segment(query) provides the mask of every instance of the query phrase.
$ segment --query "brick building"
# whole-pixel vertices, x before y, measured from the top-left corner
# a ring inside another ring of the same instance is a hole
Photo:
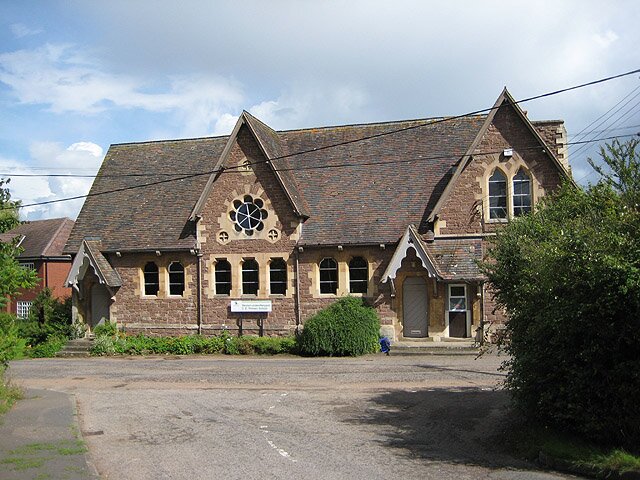
[[[109,150],[64,251],[76,256],[67,283],[73,287],[74,317],[92,327],[108,318],[127,331],[156,334],[217,333],[224,329],[271,335],[293,333],[312,314],[344,295],[362,296],[380,312],[383,333],[394,337],[469,337],[482,319],[499,321],[477,265],[495,228],[512,217],[528,212],[536,201],[570,175],[566,155],[566,133],[562,121],[531,122],[505,89],[490,114],[282,131],[276,131],[244,111],[230,136],[113,145]]]
[[[50,219],[26,222],[11,230],[0,235],[0,241],[6,242],[17,241],[22,251],[17,258],[22,267],[36,270],[39,281],[34,288],[20,291],[15,298],[10,298],[4,311],[15,314],[22,318],[26,317],[33,301],[43,288],[51,289],[53,298],[63,299],[71,295],[71,290],[65,284],[71,265],[71,256],[63,254],[63,250],[75,222],[67,218]]]

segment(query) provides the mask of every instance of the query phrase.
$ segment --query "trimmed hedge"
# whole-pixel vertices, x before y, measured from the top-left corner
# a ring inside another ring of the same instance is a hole
[[[233,337],[224,332],[220,337],[207,337],[198,335],[175,337],[151,337],[143,335],[129,336],[121,334],[115,335],[102,334],[96,337],[91,353],[96,356],[120,354],[129,355],[162,354],[181,355],[222,353],[231,355],[295,353],[297,349],[296,340],[290,337]]]
[[[377,352],[379,348],[379,339],[380,321],[376,310],[366,305],[362,298],[350,297],[345,297],[322,310],[305,322],[303,331],[299,339],[300,352],[304,355],[317,356],[357,356]]]

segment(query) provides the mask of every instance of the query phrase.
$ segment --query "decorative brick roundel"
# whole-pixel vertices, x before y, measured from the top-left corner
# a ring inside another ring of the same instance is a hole
[[[259,198],[255,198],[250,195],[245,195],[242,200],[238,199],[233,202],[234,209],[229,214],[230,219],[235,223],[234,227],[238,232],[242,231],[249,236],[253,235],[253,231],[262,231],[264,227],[263,221],[268,217],[268,213],[264,208],[264,202]]]

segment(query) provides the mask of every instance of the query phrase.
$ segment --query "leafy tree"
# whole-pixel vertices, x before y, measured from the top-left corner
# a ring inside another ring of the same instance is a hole
[[[16,259],[20,252],[15,240],[10,242],[0,242],[0,309],[6,305],[7,297],[15,295],[20,289],[27,288],[31,288],[36,285],[37,277],[34,271],[21,267]],[[18,210],[20,203],[12,200],[9,190],[6,186],[10,180],[0,179],[0,233],[5,232],[19,225]]]
[[[636,210],[640,209],[640,151],[636,152],[640,141],[635,138],[625,143],[620,143],[619,139],[600,148],[600,154],[606,166],[606,167],[595,162],[591,159],[588,159],[589,164],[600,174],[603,182],[609,185],[615,190],[619,192],[627,206]]]
[[[640,211],[637,203],[640,193],[640,159],[635,152],[636,141],[625,144],[615,143],[602,150],[603,159],[610,171],[599,169],[604,179],[585,190],[568,185],[544,199],[533,214],[516,219],[499,232],[483,268],[496,295],[497,302],[508,313],[506,350],[511,355],[504,365],[507,371],[506,385],[517,405],[530,418],[556,428],[568,429],[593,440],[634,447],[640,443],[640,322]]]
[[[0,234],[14,228],[20,224],[19,220],[18,209],[21,202],[13,201],[11,199],[11,195],[9,189],[5,186],[10,183],[10,179],[0,179]]]

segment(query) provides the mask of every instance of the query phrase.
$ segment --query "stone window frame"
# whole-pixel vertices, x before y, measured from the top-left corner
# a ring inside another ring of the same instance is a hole
[[[243,258],[241,265],[241,295],[255,297],[259,296],[260,292],[260,266],[258,261],[252,257]],[[246,290],[245,284],[250,285],[255,285],[255,294],[253,291],[253,287],[248,293]],[[249,264],[255,265],[255,269],[250,269],[246,267]],[[252,276],[248,279],[244,279],[250,275]]]
[[[509,218],[509,176],[499,167],[495,167],[488,178],[487,183],[488,213],[489,213],[488,220],[495,222],[504,221]],[[504,183],[504,195],[491,195],[491,187],[492,183]],[[500,199],[504,198],[504,207],[496,206],[498,207],[492,207],[491,203],[494,198]],[[498,210],[500,209],[504,210],[504,216],[500,216],[492,217],[492,210]],[[503,178],[494,180],[494,178],[498,174]]]
[[[233,285],[233,281],[232,266],[230,262],[225,258],[217,258],[213,270],[213,281],[214,291],[215,295],[228,297],[231,296]],[[218,281],[218,273],[224,273],[228,274],[228,281]],[[228,293],[223,293],[219,292],[219,285],[228,285]],[[219,270],[219,267],[225,264],[229,268],[226,270]]]
[[[318,277],[318,287],[320,295],[337,296],[339,289],[339,262],[332,257],[324,257],[317,263],[319,276]],[[335,280],[323,280],[323,272],[329,272],[334,270],[335,274]],[[323,291],[323,285],[330,284],[335,283],[335,288],[331,289],[331,291]],[[322,264],[326,262],[324,261],[329,261],[333,262],[335,266],[330,268],[326,266],[324,268]]]
[[[347,264],[349,295],[359,296],[363,296],[368,294],[369,288],[369,263],[367,259],[362,255],[353,255],[347,263]],[[366,270],[366,275],[365,279],[352,279],[352,270]],[[358,284],[364,285],[364,291],[354,291],[354,281]],[[352,263],[357,260],[362,260],[364,263],[364,267],[361,266],[357,267],[352,265]]]
[[[274,257],[270,259],[268,264],[269,282],[268,281],[269,289],[269,295],[282,296],[286,296],[288,289],[288,266],[286,260],[281,257]],[[282,268],[275,271],[280,272],[284,272],[284,282],[282,280],[274,281],[272,275],[272,269],[275,262],[281,263]],[[284,284],[284,292],[273,293],[273,285],[276,281],[279,284],[285,283]]]
[[[167,289],[168,297],[183,297],[186,290],[186,270],[182,262],[176,260],[171,262],[170,262],[167,268],[167,277],[168,275]],[[172,287],[176,285],[181,285],[181,293],[172,293]],[[175,265],[179,265],[181,269],[181,272],[173,272],[171,267]],[[176,276],[181,273],[181,281],[176,282]],[[172,275],[174,276],[172,279]]]
[[[511,180],[512,192],[511,204],[513,216],[514,218],[522,215],[530,213],[533,209],[533,182],[531,174],[528,170],[521,166],[514,175]],[[528,181],[529,187],[529,191],[527,195],[519,194],[515,193],[516,178],[520,175],[521,172],[527,180],[517,180],[523,183]],[[521,205],[516,207],[515,202],[517,197],[522,198],[528,197],[529,202],[528,211],[516,214],[516,208],[523,209],[524,207]]]
[[[147,297],[157,297],[160,292],[160,270],[156,262],[152,261],[147,261],[142,269],[142,291],[143,289],[142,296]],[[155,293],[151,294],[147,293],[149,289],[148,286],[152,286],[155,285]],[[155,274],[156,277],[154,282],[147,277]],[[155,267],[155,272],[147,269],[151,266]]]
[[[514,156],[509,160],[505,161],[496,156],[493,161],[486,166],[482,179],[478,178],[477,180],[482,182],[482,204],[484,223],[488,224],[503,223],[515,218],[513,200],[513,178],[521,171],[528,176],[530,183],[530,201],[532,210],[538,199],[544,192],[539,184],[543,180],[540,178],[536,178],[533,173],[531,168],[514,152]],[[489,180],[493,175],[496,170],[500,170],[502,174],[506,176],[507,198],[507,214],[506,218],[490,218],[489,184]]]

